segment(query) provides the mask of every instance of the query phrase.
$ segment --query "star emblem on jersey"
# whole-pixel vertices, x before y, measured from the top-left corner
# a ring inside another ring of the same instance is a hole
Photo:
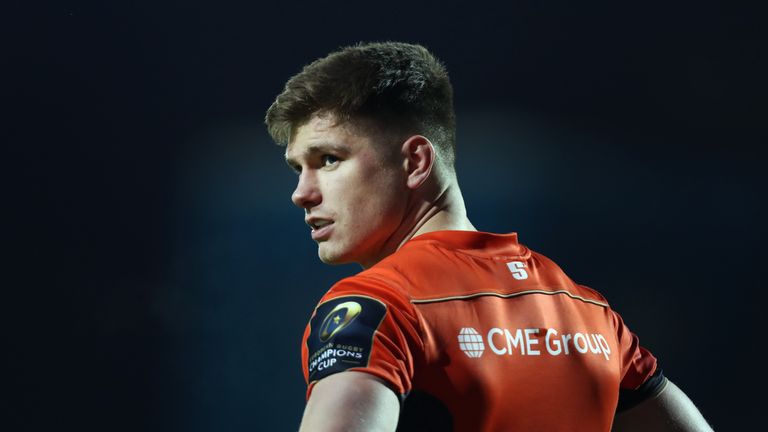
[[[485,349],[482,337],[473,327],[461,328],[461,329],[458,335],[458,340],[460,348],[469,358],[477,358],[481,357]]]

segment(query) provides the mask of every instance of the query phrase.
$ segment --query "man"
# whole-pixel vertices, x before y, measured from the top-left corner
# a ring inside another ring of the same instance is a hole
[[[664,377],[655,357],[643,347],[598,292],[572,282],[552,261],[518,243],[516,234],[479,233],[468,219],[454,169],[455,120],[451,85],[443,65],[422,46],[399,43],[373,43],[344,48],[305,67],[303,71],[290,79],[267,113],[266,122],[273,139],[286,146],[285,159],[299,177],[292,201],[303,210],[321,261],[331,264],[357,262],[365,270],[334,285],[320,301],[304,333],[302,355],[308,401],[300,429],[310,431],[453,430],[457,431],[556,430],[710,430],[700,413],[682,391]]]

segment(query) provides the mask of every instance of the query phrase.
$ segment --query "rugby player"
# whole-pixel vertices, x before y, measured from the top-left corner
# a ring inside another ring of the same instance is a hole
[[[711,430],[691,400],[663,374],[660,365],[599,292],[571,280],[554,262],[519,243],[517,233],[497,234],[477,231],[468,218],[454,168],[455,128],[452,87],[443,64],[422,45],[389,42],[361,44],[343,48],[311,63],[290,79],[267,112],[266,123],[273,140],[285,146],[285,159],[299,178],[291,200],[303,210],[321,260],[327,264],[359,263],[364,270],[333,285],[312,312],[302,341],[303,372],[307,382],[307,403],[301,425],[303,431],[386,431],[401,430],[506,431]]]

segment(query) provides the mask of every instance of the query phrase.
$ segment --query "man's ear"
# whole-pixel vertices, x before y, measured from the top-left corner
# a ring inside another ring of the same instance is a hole
[[[423,184],[430,175],[435,163],[436,153],[433,145],[426,137],[419,135],[415,135],[408,138],[403,144],[401,148],[407,177],[407,186],[412,189],[417,189]]]

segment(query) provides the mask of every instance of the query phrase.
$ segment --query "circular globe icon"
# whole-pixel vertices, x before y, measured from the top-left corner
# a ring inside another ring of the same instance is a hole
[[[458,338],[460,348],[468,357],[477,358],[481,357],[484,351],[484,344],[481,335],[473,328],[470,327],[466,328],[462,328],[459,333]]]

